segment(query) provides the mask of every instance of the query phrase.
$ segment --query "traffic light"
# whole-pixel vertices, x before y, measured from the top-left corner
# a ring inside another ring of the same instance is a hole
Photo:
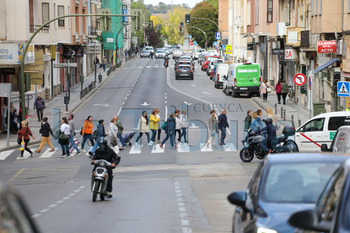
[[[183,32],[183,27],[180,23],[179,28],[179,32]]]
[[[190,23],[190,14],[186,14],[185,17],[185,23]]]
[[[31,89],[31,79],[30,74],[25,74],[25,92],[32,90]]]
[[[103,31],[111,31],[112,29],[112,25],[111,16],[100,16],[100,30]],[[111,14],[111,10],[107,8],[102,8],[99,10],[99,14],[105,14],[103,15],[110,14]]]
[[[133,17],[131,23],[132,21],[132,30],[135,31],[139,31],[141,26],[141,17],[142,13],[141,10],[137,9],[132,9],[131,12],[133,13],[130,13],[136,17]]]
[[[340,74],[339,72],[335,72],[333,78],[333,92],[335,92],[336,94],[337,90],[337,84],[339,80],[340,82]]]
[[[181,21],[180,24],[183,28],[184,24],[183,21],[182,23]]]
[[[149,29],[153,29],[153,21],[151,20],[149,20]]]

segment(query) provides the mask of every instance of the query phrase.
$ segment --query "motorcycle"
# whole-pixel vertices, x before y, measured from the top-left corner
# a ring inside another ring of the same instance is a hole
[[[96,160],[91,164],[96,166],[92,173],[91,180],[91,191],[93,192],[92,201],[95,202],[97,198],[97,197],[99,193],[101,201],[105,200],[106,195],[106,191],[108,180],[110,178],[107,171],[107,167],[112,167],[112,163],[109,162],[105,160],[101,159],[102,160]]]
[[[167,69],[168,68],[169,62],[168,60],[165,60],[164,65]]]
[[[249,130],[245,138],[242,142],[244,147],[240,150],[240,158],[242,161],[247,163],[253,160],[255,153],[256,158],[260,159],[264,159],[267,154],[272,153],[284,153],[297,152],[298,150],[297,146],[293,140],[287,139],[295,134],[295,128],[290,126],[284,126],[282,134],[277,136],[271,143],[271,148],[266,150],[261,147],[262,144],[266,144],[267,140],[265,136],[261,134],[256,134]]]

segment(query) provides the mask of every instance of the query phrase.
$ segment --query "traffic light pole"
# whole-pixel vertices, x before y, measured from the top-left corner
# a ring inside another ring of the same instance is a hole
[[[207,36],[204,30],[201,29],[197,27],[192,27],[194,26],[190,27],[186,26],[186,28],[192,28],[197,29],[201,31],[202,31],[205,36],[206,40],[205,49],[207,49]]]
[[[27,42],[24,48],[21,63],[21,69],[20,82],[21,86],[20,93],[20,97],[22,113],[22,119],[25,119],[26,112],[25,109],[25,92],[24,73],[24,65],[26,53],[29,46],[33,39],[38,33],[40,31],[46,26],[55,21],[63,18],[72,17],[80,17],[95,16],[99,16],[124,17],[128,17],[135,18],[137,17],[133,15],[113,14],[71,14],[69,15],[65,15],[54,18],[43,24],[34,32]]]

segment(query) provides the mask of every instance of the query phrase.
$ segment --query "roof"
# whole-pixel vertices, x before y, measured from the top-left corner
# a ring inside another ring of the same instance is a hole
[[[349,156],[329,153],[288,153],[284,154],[269,154],[266,160],[270,163],[283,163],[304,162],[315,162],[319,161],[328,162],[334,162],[339,161],[337,162],[342,162],[349,158],[350,158]]]
[[[333,112],[323,113],[316,116],[311,119],[316,118],[322,117],[333,116],[350,116],[350,111],[336,111],[338,112]]]

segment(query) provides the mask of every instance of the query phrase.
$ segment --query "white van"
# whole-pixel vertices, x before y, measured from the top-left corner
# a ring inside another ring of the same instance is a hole
[[[220,63],[216,65],[216,68],[213,79],[214,83],[214,87],[217,88],[221,88],[223,87],[224,77],[225,75],[227,78],[229,67],[229,65],[228,64]]]
[[[340,112],[333,112],[321,114],[314,117],[309,120],[303,124],[296,130],[295,137],[295,141],[298,147],[299,151],[304,152],[316,152],[321,151],[320,145],[327,144],[328,149],[329,148],[335,134],[339,127],[345,125],[345,120],[350,117],[350,111],[342,111]]]
[[[326,144],[322,144],[321,146],[321,150],[325,152],[341,153],[346,154],[344,153],[350,154],[350,125],[346,125],[339,127],[339,128],[336,133],[330,147],[328,148]],[[349,122],[346,123],[349,124]]]

